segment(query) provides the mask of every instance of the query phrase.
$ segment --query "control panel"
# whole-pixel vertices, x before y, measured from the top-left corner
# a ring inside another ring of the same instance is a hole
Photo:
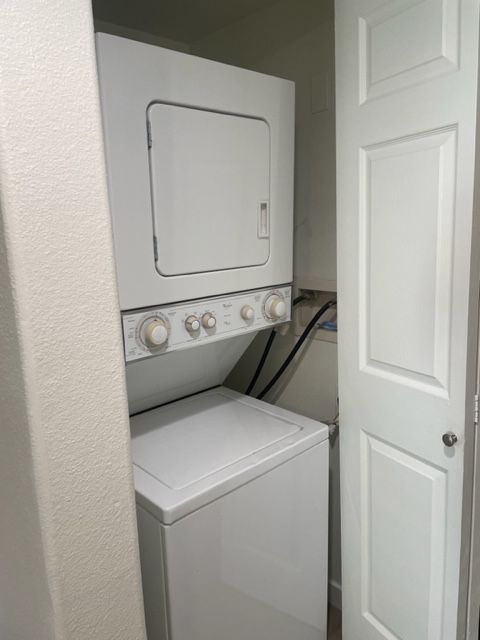
[[[122,317],[126,362],[170,352],[175,350],[188,348],[196,345],[236,336],[286,322],[291,319],[291,286],[278,287],[180,303],[124,313]]]

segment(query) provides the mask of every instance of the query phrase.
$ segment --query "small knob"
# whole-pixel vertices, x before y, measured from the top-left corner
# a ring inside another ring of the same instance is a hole
[[[197,317],[193,315],[186,317],[185,323],[185,327],[188,331],[192,333],[197,331],[200,327],[200,323]]]
[[[205,329],[211,329],[215,327],[216,325],[216,319],[214,315],[208,312],[202,315],[202,324]]]
[[[265,306],[265,311],[267,316],[273,319],[279,319],[286,315],[286,306],[285,302],[281,296],[276,294],[272,294],[267,300]]]
[[[249,305],[244,305],[241,310],[241,315],[244,320],[249,321],[253,319],[255,314],[253,307]]]
[[[443,442],[446,447],[452,447],[457,443],[458,439],[457,435],[453,432],[449,431],[442,436],[442,440]]]
[[[163,321],[159,319],[155,319],[146,326],[144,334],[144,339],[147,346],[154,347],[160,346],[166,342],[168,338],[168,330]]]

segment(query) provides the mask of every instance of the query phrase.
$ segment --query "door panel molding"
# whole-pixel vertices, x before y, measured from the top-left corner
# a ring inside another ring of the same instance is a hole
[[[362,371],[427,391],[448,399],[451,338],[451,299],[455,213],[455,182],[457,158],[457,126],[453,125],[371,145],[360,150],[359,219],[359,265],[360,367]],[[415,324],[411,322],[411,308],[416,307]],[[417,276],[420,270],[424,273],[421,279]]]
[[[441,636],[441,620],[437,614],[443,605],[445,576],[444,550],[446,535],[446,516],[447,474],[445,470],[413,454],[362,431],[361,438],[362,515],[361,520],[362,555],[362,601],[363,617],[378,633],[380,639],[397,640],[418,636],[427,640],[438,640]],[[409,510],[403,529],[399,532],[397,513],[405,510],[407,502]],[[403,587],[407,579],[412,587],[406,594]],[[401,599],[404,609],[399,609],[397,604]],[[392,547],[389,543],[394,540],[396,544]],[[390,535],[385,534],[390,527]]]
[[[370,99],[374,99],[425,81],[440,75],[458,70],[459,56],[459,4],[454,0],[446,0],[442,3],[438,0],[399,0],[386,3],[364,16],[359,16],[358,22],[359,38],[359,99],[361,104]]]

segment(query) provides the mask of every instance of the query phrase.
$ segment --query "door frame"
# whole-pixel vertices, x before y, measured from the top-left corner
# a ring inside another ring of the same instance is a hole
[[[460,596],[465,607],[465,615],[459,618],[458,637],[468,640],[478,640],[480,631],[480,442],[478,418],[471,421],[471,429],[467,423],[466,436],[470,435],[471,453],[465,460],[465,492],[463,524],[464,528],[462,558],[467,560],[461,574]],[[470,302],[472,304],[469,342],[472,346],[470,353],[475,361],[467,370],[475,372],[475,379],[472,384],[473,388],[471,411],[471,415],[475,413],[475,397],[480,396],[480,111],[478,106],[480,95],[480,68],[477,77],[477,112],[475,154],[475,172],[473,214]]]
[[[469,495],[470,499],[467,503],[469,507],[469,532],[467,529],[465,536],[468,540],[468,565],[467,569],[468,575],[466,601],[466,622],[463,631],[466,640],[478,640],[480,631],[480,439],[478,431],[478,401],[480,390],[480,285],[477,293],[478,311],[478,319],[475,338],[476,342],[476,368],[475,395],[472,409],[476,417],[473,428],[472,447],[471,474],[468,474],[472,481]],[[462,629],[459,629],[459,638],[461,635]]]

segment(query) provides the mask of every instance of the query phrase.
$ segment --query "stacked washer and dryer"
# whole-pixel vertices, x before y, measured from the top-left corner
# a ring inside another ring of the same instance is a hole
[[[291,82],[113,36],[98,33],[97,50],[113,232],[124,342],[146,623],[148,640],[321,640],[326,637],[328,437],[327,426],[222,387],[222,382],[258,331],[290,321],[293,225],[294,87]]]

